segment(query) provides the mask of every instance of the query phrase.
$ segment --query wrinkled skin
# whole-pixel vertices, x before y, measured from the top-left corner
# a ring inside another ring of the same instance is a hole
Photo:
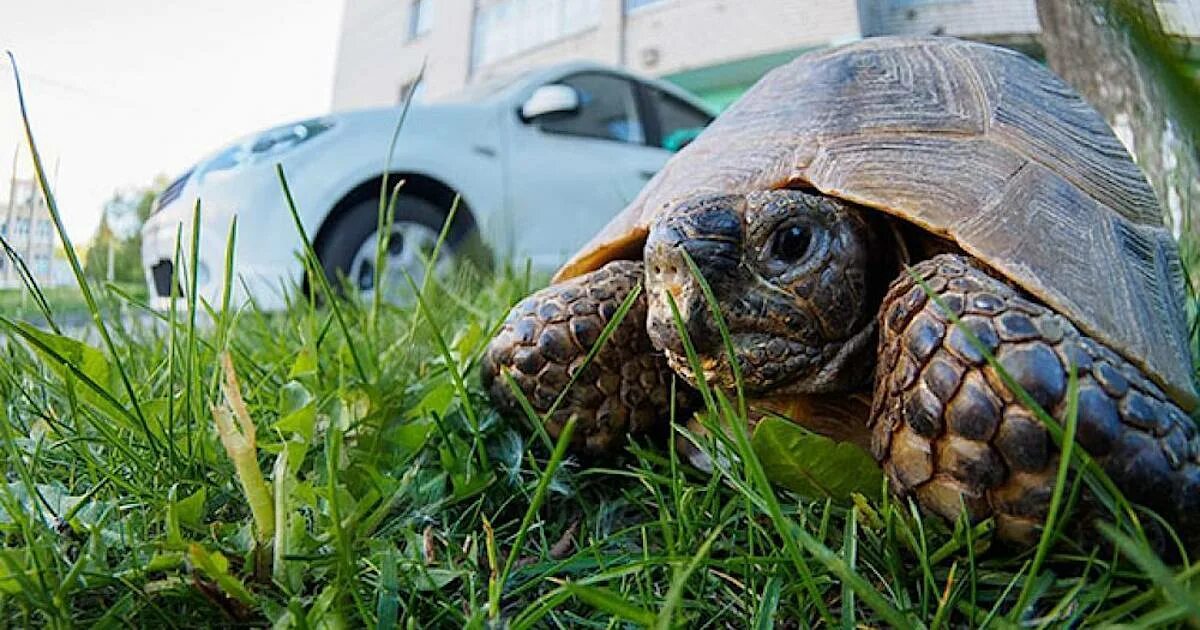
[[[867,446],[883,466],[895,492],[952,521],[964,512],[972,522],[995,516],[1000,538],[1026,544],[1036,540],[1047,513],[1058,452],[1045,427],[1014,395],[963,330],[968,330],[1039,406],[1061,423],[1067,418],[1067,370],[1075,368],[1080,388],[1077,442],[1132,499],[1161,513],[1193,548],[1200,540],[1200,438],[1190,418],[1131,363],[1076,329],[1073,324],[962,252],[940,253],[937,246],[909,243],[878,213],[814,193],[782,189],[751,194],[698,197],[680,202],[653,223],[644,248],[644,295],[637,295],[634,311],[646,319],[620,321],[614,335],[626,341],[598,351],[598,363],[625,366],[621,382],[593,395],[574,394],[574,400],[602,400],[608,411],[596,414],[594,401],[556,414],[577,413],[594,454],[621,444],[626,433],[648,429],[642,383],[665,392],[672,371],[693,385],[696,379],[685,353],[685,339],[692,343],[706,382],[731,389],[735,379],[700,277],[706,282],[731,336],[738,370],[754,408],[782,413],[820,433]],[[547,399],[540,376],[514,360],[514,339],[531,330],[530,314],[613,274],[605,268],[536,293],[517,306],[485,356],[484,379],[501,408],[513,410],[502,374],[508,374],[529,399]],[[526,336],[520,340],[520,353],[546,354],[569,365],[588,349],[580,343],[575,355],[563,357],[561,335]],[[628,281],[607,299],[618,304],[634,289]],[[927,259],[904,268],[910,250]],[[635,362],[649,347],[660,360]],[[622,273],[629,274],[636,263],[620,260]],[[869,398],[870,411],[850,402]]]
[[[648,312],[647,331],[654,346],[665,353],[672,368],[688,377],[690,372],[670,306],[673,299],[710,382],[732,388],[733,378],[713,314],[685,258],[690,257],[710,286],[732,338],[744,386],[752,393],[810,394],[857,389],[869,376],[874,328],[874,311],[882,294],[878,281],[872,282],[870,268],[881,263],[866,215],[828,198],[788,191],[702,198],[681,205],[654,225],[645,247]]]

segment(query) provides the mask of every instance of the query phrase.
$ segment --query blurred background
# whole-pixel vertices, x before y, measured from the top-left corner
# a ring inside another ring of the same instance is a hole
[[[49,0],[0,6],[0,45],[14,53],[23,74],[31,119],[70,235],[94,277],[168,294],[173,277],[166,252],[184,210],[169,227],[146,231],[142,225],[175,198],[180,205],[205,194],[204,174],[272,159],[320,132],[352,126],[339,113],[373,108],[394,121],[406,99],[435,110],[446,103],[483,102],[503,86],[521,84],[531,70],[584,60],[627,73],[637,95],[665,93],[689,121],[676,131],[700,127],[770,70],[805,52],[878,35],[950,35],[1010,47],[1053,67],[1102,112],[1148,174],[1164,204],[1166,222],[1181,237],[1198,193],[1194,131],[1186,123],[1190,106],[1176,87],[1200,73],[1200,0],[374,0],[265,2],[128,0],[114,3]],[[71,283],[58,238],[32,176],[10,70],[0,71],[0,232],[42,285]],[[563,122],[606,98],[559,76],[542,82],[568,85],[574,94],[544,113],[520,111],[519,122],[542,135],[573,134],[585,140],[550,150],[549,172],[602,149],[595,140],[649,145],[654,133],[670,131],[672,113],[636,103],[619,136],[601,137]],[[538,258],[540,254],[506,246],[531,218],[513,207],[539,208],[536,198],[517,198],[522,182],[506,179],[494,189],[503,202],[470,199],[473,225],[502,256]],[[353,185],[342,192],[312,191],[304,206],[327,205],[304,217],[314,235],[334,229]],[[631,189],[604,178],[599,186],[618,190],[591,221],[581,221],[576,243],[623,206],[656,166],[640,166]],[[376,276],[348,253],[327,273]],[[21,285],[13,265],[2,261],[0,288]],[[508,173],[502,140],[473,149],[491,151]],[[527,107],[538,85],[521,86],[524,91],[509,109]],[[266,264],[264,284],[292,275]],[[168,244],[153,251],[141,241],[144,231]],[[310,125],[281,141],[279,124],[287,135],[298,120]],[[223,242],[225,223],[214,224],[212,241]],[[655,147],[665,157],[687,141]],[[226,156],[220,169],[204,166],[215,155]],[[374,132],[382,158],[388,134]],[[275,134],[266,145],[256,130],[270,128]],[[257,203],[230,201],[243,214]],[[331,161],[338,151],[325,146],[321,154]],[[375,182],[364,174],[357,187]]]

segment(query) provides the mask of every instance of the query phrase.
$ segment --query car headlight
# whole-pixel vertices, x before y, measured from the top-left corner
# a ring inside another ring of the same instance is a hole
[[[251,164],[275,158],[316,137],[334,126],[333,121],[325,118],[317,118],[281,126],[257,134],[222,151],[201,168],[200,176],[215,172],[235,169]]]

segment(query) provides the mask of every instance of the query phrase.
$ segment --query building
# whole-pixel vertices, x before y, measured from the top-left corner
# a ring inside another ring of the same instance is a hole
[[[47,206],[35,180],[31,179],[18,179],[14,177],[11,181],[6,205],[0,206],[0,236],[22,261],[40,286],[52,286],[60,280],[55,273],[55,250],[57,242],[55,232]],[[24,287],[18,268],[8,255],[0,251],[0,288]]]
[[[1039,28],[1035,0],[350,0],[346,1],[333,90],[333,110],[398,104],[407,95],[424,65],[419,97],[434,100],[452,95],[469,85],[545,63],[582,59],[623,66],[648,75],[664,78],[692,91],[719,110],[733,100],[766,71],[805,51],[877,34],[947,34],[1005,45],[1039,57]],[[1159,0],[1160,14],[1169,31],[1195,39],[1200,33],[1200,0]]]
[[[665,78],[695,93],[718,109],[728,104],[769,69],[805,51],[873,35],[893,33],[946,33],[1012,45],[1036,53],[1037,17],[1033,0],[350,0],[346,2],[333,91],[334,110],[398,104],[409,91],[425,65],[421,97],[433,100],[451,95],[470,85],[548,62],[583,59],[622,66],[653,76]]]

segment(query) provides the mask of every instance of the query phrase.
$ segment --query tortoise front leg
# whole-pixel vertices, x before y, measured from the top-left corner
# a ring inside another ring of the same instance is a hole
[[[999,537],[1024,544],[1035,541],[1047,514],[1059,453],[1043,424],[1014,397],[979,352],[907,272],[893,284],[881,307],[879,357],[872,414],[872,448],[898,494],[914,496],[923,507],[951,520],[957,518],[963,505],[972,521],[995,515]],[[1182,537],[1196,539],[1200,516],[1200,443],[1194,423],[1131,363],[1079,331],[1064,317],[1021,296],[1010,284],[988,274],[973,259],[943,254],[912,267],[932,291],[988,349],[1014,380],[1061,423],[1067,415],[1067,365],[1075,365],[1079,386],[1076,442],[1097,461],[1131,501],[1150,507],[1170,521]]]
[[[576,450],[596,455],[622,446],[625,435],[645,432],[661,420],[666,421],[669,411],[671,374],[665,358],[652,347],[646,332],[647,301],[642,293],[552,414],[546,415],[628,295],[644,277],[642,262],[616,261],[594,272],[546,288],[524,299],[513,308],[496,337],[489,344],[482,367],[482,381],[498,408],[507,415],[522,415],[522,411],[504,375],[510,376],[538,414],[545,417],[547,433],[556,438],[570,416],[576,415],[577,423],[571,446]]]

